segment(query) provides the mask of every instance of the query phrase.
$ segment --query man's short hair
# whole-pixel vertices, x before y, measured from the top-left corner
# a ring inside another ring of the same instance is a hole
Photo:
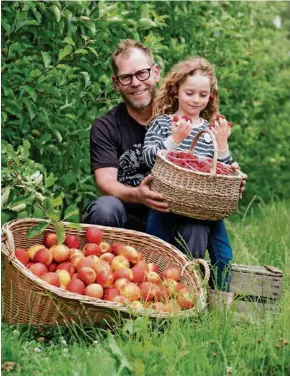
[[[148,58],[150,65],[154,65],[154,61],[153,56],[149,48],[144,46],[141,42],[132,40],[131,39],[121,40],[116,51],[112,54],[111,59],[111,63],[114,74],[117,74],[118,69],[117,66],[116,61],[118,56],[122,55],[129,56],[131,52],[132,49],[138,49],[142,51]]]

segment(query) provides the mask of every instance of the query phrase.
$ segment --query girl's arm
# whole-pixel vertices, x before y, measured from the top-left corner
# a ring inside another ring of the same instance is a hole
[[[149,128],[146,134],[143,149],[142,160],[145,165],[151,169],[154,165],[158,150],[167,149],[172,149],[177,147],[178,145],[173,141],[171,136],[167,136],[166,131],[165,133],[166,128],[170,127],[170,124],[168,120],[163,120],[155,119],[150,123]]]

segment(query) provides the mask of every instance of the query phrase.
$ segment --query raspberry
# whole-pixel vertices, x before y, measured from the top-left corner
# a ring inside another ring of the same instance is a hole
[[[183,119],[187,121],[190,121],[191,123],[191,118],[186,115],[183,115],[182,118]]]
[[[173,122],[177,122],[179,119],[177,115],[174,115],[172,119]]]

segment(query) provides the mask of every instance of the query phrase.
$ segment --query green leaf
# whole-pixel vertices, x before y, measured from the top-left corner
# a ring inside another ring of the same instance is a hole
[[[3,209],[9,198],[10,193],[11,189],[11,188],[12,187],[8,186],[6,187],[2,190],[1,199],[1,208]]]
[[[54,14],[56,18],[57,22],[59,22],[61,18],[61,12],[59,8],[55,5],[52,5],[50,8],[51,10]]]
[[[23,102],[25,105],[28,111],[28,113],[30,120],[33,120],[35,118],[36,114],[36,107],[34,103],[30,101],[26,98],[23,98]]]
[[[70,119],[76,122],[78,122],[78,120],[76,116],[72,114],[66,114],[65,116]]]
[[[33,88],[29,86],[26,86],[26,85],[22,87],[22,91],[23,90],[31,97],[34,102],[36,102],[37,98],[37,94]]]
[[[72,204],[65,210],[64,219],[64,220],[68,218],[79,214],[79,210],[76,205]]]
[[[68,56],[72,51],[72,47],[71,45],[67,45],[67,46],[60,50],[59,52],[58,59],[59,61],[63,59],[64,59],[64,57]]]
[[[44,134],[40,137],[39,141],[44,144],[45,143],[50,140],[51,140],[52,136],[50,135],[52,134],[46,133]]]
[[[22,109],[20,105],[20,104],[15,101],[7,99],[3,104],[4,104],[4,108],[6,111],[7,112],[20,118],[22,117]]]
[[[85,49],[79,49],[75,51],[74,54],[80,54],[84,55],[88,54],[88,51]]]
[[[26,204],[24,203],[20,203],[22,204],[19,204],[15,206],[11,207],[11,204],[10,206],[10,210],[11,210],[18,213],[22,211],[26,208]]]
[[[15,207],[21,204],[30,204],[34,201],[35,197],[34,193],[32,192],[28,192],[27,194],[23,195],[12,200],[9,205],[8,208],[11,208],[11,210],[13,210],[12,208]]]
[[[96,57],[99,57],[98,53],[96,51],[93,47],[87,47],[87,49],[91,51]]]
[[[65,230],[63,225],[59,222],[54,222],[53,225],[55,229],[55,231],[57,235],[57,242],[58,244],[62,244],[64,242],[65,238]]]
[[[63,42],[64,42],[70,45],[75,46],[75,42],[73,40],[70,36],[66,36],[68,37],[64,38]]]
[[[139,23],[139,25],[147,28],[155,27],[157,26],[155,22],[148,18],[140,18]]]
[[[63,201],[61,196],[58,196],[58,197],[52,200],[52,204],[54,208],[55,207],[61,206]]]
[[[49,68],[50,64],[52,59],[49,53],[47,52],[41,51],[41,53],[43,60],[45,68]]]
[[[80,72],[80,74],[82,74],[85,80],[85,88],[91,84],[91,81],[90,76],[88,72],[82,71],[84,72]]]
[[[60,216],[58,212],[56,211],[50,211],[47,213],[47,217],[53,221],[56,222],[60,220]]]
[[[53,174],[54,173],[50,173],[50,174],[45,180],[45,187],[48,188],[55,184],[56,179]]]
[[[62,141],[62,137],[61,133],[57,130],[54,131],[54,132],[56,139],[58,142],[59,143],[63,142]]]
[[[29,239],[33,238],[39,235],[49,226],[50,222],[44,221],[46,222],[41,222],[36,226],[29,229],[26,236],[27,236],[28,240]]]
[[[29,155],[29,153],[31,145],[29,141],[25,139],[23,141],[23,151],[25,155]]]
[[[73,229],[80,230],[81,232],[82,228],[81,225],[78,223],[70,223],[72,222],[68,223],[67,222],[66,227],[68,227]]]

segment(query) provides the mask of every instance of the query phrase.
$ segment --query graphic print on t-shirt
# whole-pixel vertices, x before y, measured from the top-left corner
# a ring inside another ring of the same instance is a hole
[[[140,143],[132,146],[132,148],[124,152],[119,159],[118,180],[120,182],[132,186],[138,186],[144,178],[144,176],[140,170],[142,151],[142,144]]]

